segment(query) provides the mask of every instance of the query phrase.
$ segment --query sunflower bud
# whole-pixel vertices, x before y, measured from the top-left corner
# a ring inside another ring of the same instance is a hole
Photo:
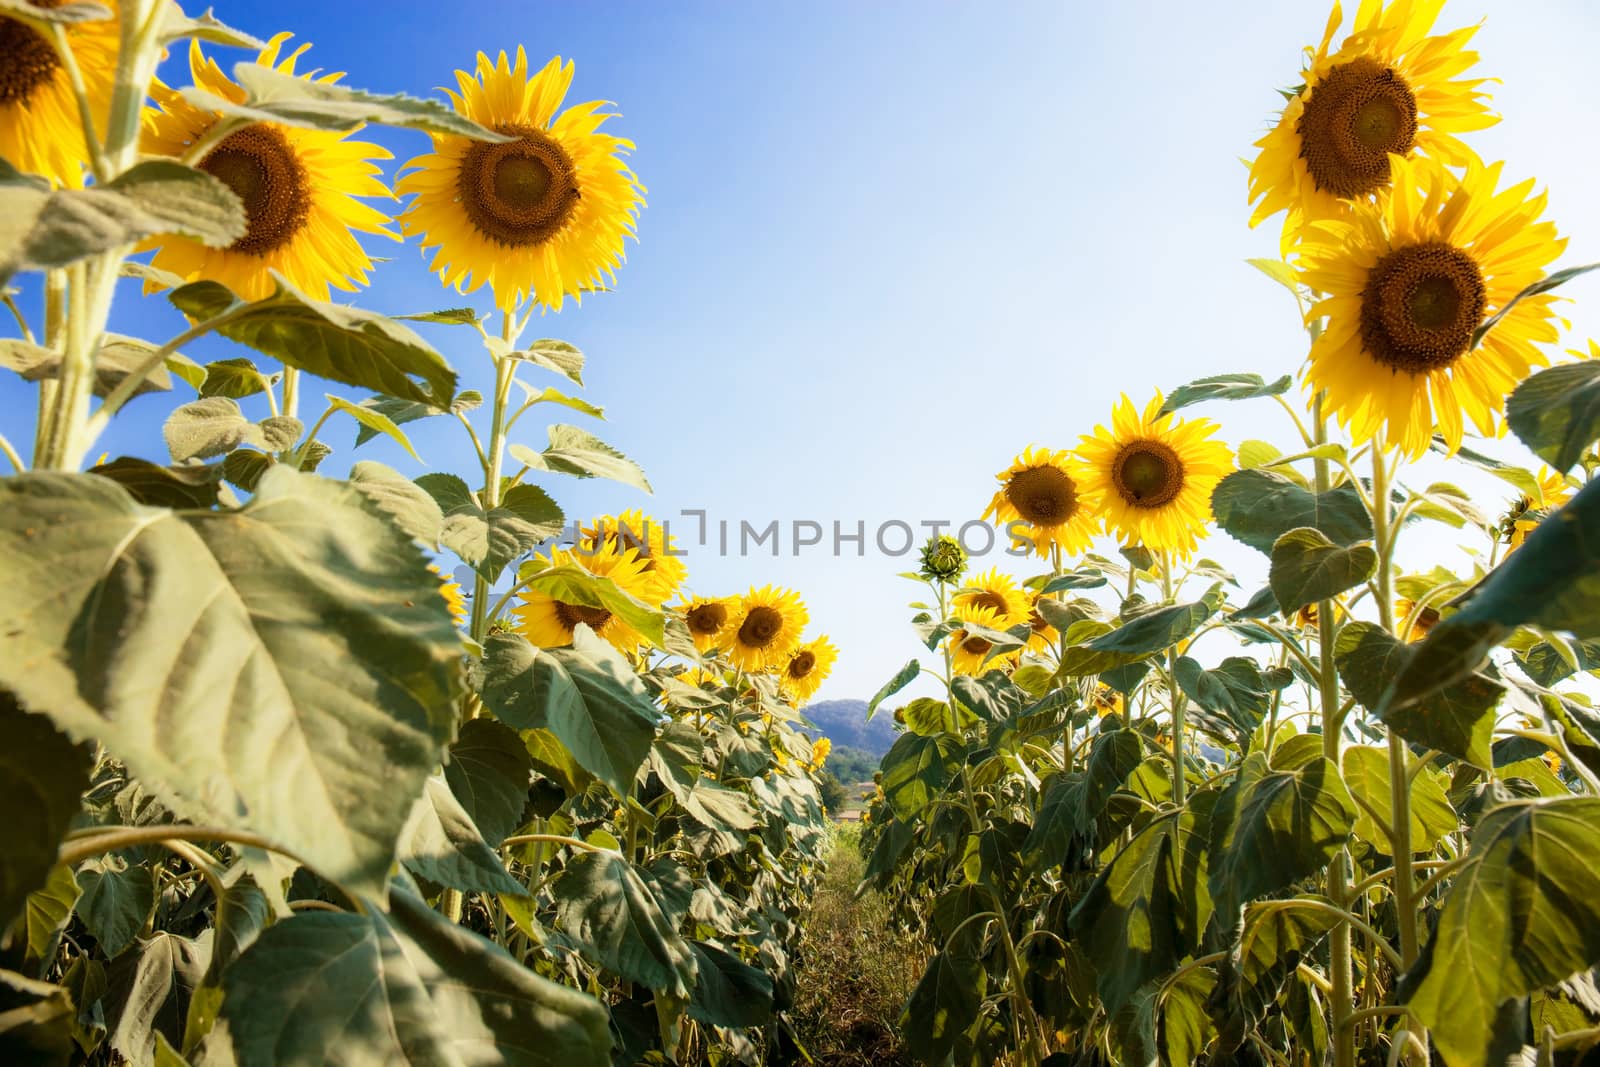
[[[951,582],[963,575],[967,565],[967,554],[957,539],[948,535],[939,535],[929,539],[922,550],[920,574],[925,580]]]

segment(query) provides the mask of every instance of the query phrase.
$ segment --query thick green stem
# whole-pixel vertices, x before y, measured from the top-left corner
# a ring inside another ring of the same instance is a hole
[[[1176,675],[1177,651],[1175,647],[1167,651],[1168,688],[1171,701],[1172,729],[1172,789],[1174,802],[1179,808],[1185,805],[1187,788],[1185,763],[1186,698],[1177,681]],[[1162,551],[1160,561],[1164,600],[1167,604],[1173,600],[1174,590],[1171,575],[1172,557],[1170,552]]]

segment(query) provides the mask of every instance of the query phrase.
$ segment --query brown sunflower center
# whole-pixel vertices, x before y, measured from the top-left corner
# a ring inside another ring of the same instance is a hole
[[[1297,125],[1302,157],[1317,188],[1343,198],[1356,198],[1372,193],[1390,182],[1389,153],[1406,156],[1414,145],[1419,122],[1415,96],[1406,81],[1393,70],[1364,55],[1332,68],[1306,99]]]
[[[772,643],[779,635],[783,628],[783,615],[776,609],[764,606],[758,606],[750,609],[738,632],[739,642],[747,647],[762,648]]]
[[[54,75],[60,64],[57,54],[47,39],[19,20],[0,17],[0,106],[28,101],[34,92]],[[62,0],[29,0],[34,7],[53,8]]]
[[[1472,255],[1441,241],[1403,247],[1384,256],[1370,271],[1361,296],[1360,328],[1363,346],[1374,359],[1393,370],[1417,375],[1448,366],[1470,349],[1473,334],[1482,321],[1488,298],[1482,273]]]
[[[257,123],[227,137],[201,161],[199,167],[227,185],[241,199],[247,216],[247,232],[229,250],[259,257],[288,244],[307,224],[311,206],[311,188],[307,173],[282,131]]]
[[[1114,487],[1128,504],[1144,508],[1159,508],[1173,501],[1183,489],[1185,469],[1181,459],[1173,449],[1163,442],[1152,440],[1135,440],[1124,445],[1113,462],[1112,477]]]
[[[1044,619],[1036,608],[1030,613],[1029,620],[1029,625],[1032,632],[1040,635],[1050,629],[1050,623]]]
[[[686,613],[686,619],[689,629],[697,635],[710,636],[717,634],[727,622],[728,611],[725,605],[712,603],[696,605]]]
[[[1070,519],[1075,511],[1077,499],[1075,483],[1069,475],[1052,465],[1026,469],[1013,475],[1006,484],[1004,491],[1007,498],[1024,520],[1037,525],[1057,525]]]
[[[985,656],[993,647],[992,643],[981,637],[974,635],[965,635],[961,642],[961,647],[964,652],[976,656]]]
[[[524,247],[544,244],[561,231],[581,198],[574,164],[565,149],[544,130],[524,125],[503,124],[494,128],[499,133],[516,136],[519,140],[503,143],[474,142],[464,155],[456,186],[465,214],[482,234],[508,247]]]
[[[582,623],[597,631],[613,617],[609,611],[584,605],[572,604],[557,600],[555,604],[556,614],[563,627],[569,631],[575,630],[577,624]]]
[[[802,679],[811,673],[816,664],[816,657],[810,650],[799,652],[791,659],[788,668],[789,677],[796,680]]]
[[[992,590],[984,590],[972,595],[970,602],[977,607],[990,609],[998,615],[1006,614],[1009,606],[1005,598],[997,592]]]

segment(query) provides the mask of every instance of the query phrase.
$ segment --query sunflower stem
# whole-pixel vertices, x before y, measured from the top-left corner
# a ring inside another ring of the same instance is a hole
[[[1172,732],[1172,787],[1174,803],[1181,809],[1186,803],[1185,747],[1186,701],[1176,678],[1177,649],[1173,647],[1167,650],[1168,691],[1171,698]],[[1164,602],[1172,602],[1174,595],[1171,573],[1172,556],[1170,550],[1163,549],[1160,558],[1161,573]]]
[[[1350,1017],[1353,1007],[1352,954],[1351,927],[1347,921],[1341,921],[1330,930],[1330,974],[1333,991],[1329,998],[1333,1019],[1333,1067],[1355,1067],[1354,1033]],[[1335,605],[1331,599],[1318,603],[1319,684],[1322,718],[1323,756],[1340,766],[1340,739],[1342,728],[1339,684],[1334,657]],[[1329,864],[1326,882],[1327,896],[1341,913],[1348,913],[1350,865],[1348,850],[1342,847]],[[1328,438],[1326,420],[1323,410],[1323,395],[1319,391],[1312,401],[1312,427],[1315,446],[1326,443]],[[1314,485],[1319,494],[1329,491],[1331,484],[1329,464],[1326,458],[1318,457],[1314,459]]]
[[[282,414],[286,417],[297,417],[299,398],[299,373],[296,368],[285,367],[282,383],[283,387]]]

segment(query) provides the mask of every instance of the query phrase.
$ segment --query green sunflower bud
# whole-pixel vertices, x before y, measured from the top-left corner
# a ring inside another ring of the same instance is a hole
[[[953,582],[966,571],[968,559],[967,554],[957,539],[948,535],[941,535],[930,538],[922,550],[920,574],[929,581]]]

